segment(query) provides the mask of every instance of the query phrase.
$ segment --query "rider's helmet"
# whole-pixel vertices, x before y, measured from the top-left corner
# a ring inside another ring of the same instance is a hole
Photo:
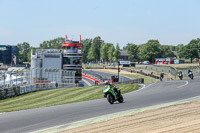
[[[193,72],[189,69],[188,68],[188,73],[191,72]]]
[[[103,83],[106,85],[110,84],[109,83],[109,80],[107,80]]]

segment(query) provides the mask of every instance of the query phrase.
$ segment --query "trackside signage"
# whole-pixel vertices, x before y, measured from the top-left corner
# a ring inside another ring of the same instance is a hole
[[[131,64],[131,62],[129,61],[120,61],[120,64]]]

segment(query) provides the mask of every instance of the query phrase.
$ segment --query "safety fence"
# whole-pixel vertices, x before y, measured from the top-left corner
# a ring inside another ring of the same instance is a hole
[[[10,87],[8,86],[3,89],[0,89],[0,99],[5,99],[7,98],[16,96],[32,92],[43,90],[53,89],[60,88],[73,88],[77,86],[75,84],[63,83],[51,83],[43,84],[45,83],[40,83],[38,84],[34,84],[22,86],[12,86]]]
[[[6,86],[10,87],[11,86],[21,86],[34,84],[41,83],[61,83],[75,84],[75,71],[64,70],[60,69],[51,69],[43,68],[45,69],[35,68],[27,69],[23,68],[19,69],[20,68],[17,68],[6,71],[0,71],[0,89],[3,88],[7,87]]]
[[[186,77],[188,77],[188,71],[189,69],[192,70],[194,76],[200,76],[200,66],[191,66],[187,68],[174,68],[170,66],[166,66],[154,65],[150,65],[148,66],[142,66],[136,67],[136,69],[153,70],[158,72],[159,73],[165,72],[168,73],[172,74],[176,80],[176,78],[178,73],[178,71],[182,71],[183,72],[183,76]]]
[[[155,75],[151,73],[151,74],[143,72],[142,70],[136,71],[137,70],[132,70],[125,68],[120,68],[120,70],[122,70],[132,73],[137,73],[142,75],[151,77],[157,79],[159,79],[159,76]],[[102,81],[107,80],[111,79],[109,77],[109,79],[106,77],[99,74],[94,71],[90,70],[92,71],[84,70],[83,69],[83,73],[91,75],[97,78],[98,79],[102,80]],[[101,68],[104,69],[111,69],[116,70],[119,68],[110,67],[108,68]]]
[[[184,77],[188,77],[188,70],[190,69],[193,73],[194,77],[200,76],[200,66],[192,66],[188,68],[177,68],[177,72],[180,71],[182,71]]]
[[[152,65],[146,66],[148,65],[144,66],[141,66],[134,68],[137,69],[152,70],[157,71],[155,72],[161,73],[165,72],[166,73],[171,73],[175,78],[177,74],[177,70],[174,68],[170,66],[166,66]]]

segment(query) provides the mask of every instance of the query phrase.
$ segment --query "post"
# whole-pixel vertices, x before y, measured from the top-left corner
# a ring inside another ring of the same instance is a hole
[[[119,75],[120,69],[119,68],[120,62],[118,60],[118,83],[119,81]]]
[[[5,77],[6,79],[5,74],[6,72],[4,72],[4,89],[5,87]]]
[[[17,84],[17,80],[18,68],[17,70],[16,73],[17,71],[16,76],[16,86]]]
[[[12,74],[11,76],[12,72],[14,69],[10,71],[10,85],[11,87],[12,76]]]

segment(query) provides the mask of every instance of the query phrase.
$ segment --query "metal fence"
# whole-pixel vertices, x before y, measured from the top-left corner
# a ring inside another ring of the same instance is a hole
[[[175,68],[168,66],[160,66],[154,65],[150,65],[148,66],[142,66],[136,67],[136,69],[140,69],[153,70],[158,72],[159,73],[165,72],[167,73],[171,73],[174,77],[176,79],[178,71],[182,71],[183,72],[183,76],[186,77],[188,76],[188,69],[192,70],[195,77],[196,76],[200,76],[200,66],[191,67],[187,68]]]
[[[46,69],[35,68],[31,69],[15,69],[7,71],[1,71],[0,74],[0,88],[4,88],[13,86],[14,85],[20,86],[36,84],[41,84],[41,83],[45,84],[49,83],[68,84],[74,84],[75,86],[75,71],[70,71],[59,69]]]
[[[31,92],[41,90],[53,89],[60,88],[71,88],[76,87],[75,80],[75,71],[71,71],[59,69],[43,69],[37,68],[29,69],[21,68],[19,69],[14,69],[6,71],[0,71],[0,99],[4,99],[6,98],[15,96]]]

